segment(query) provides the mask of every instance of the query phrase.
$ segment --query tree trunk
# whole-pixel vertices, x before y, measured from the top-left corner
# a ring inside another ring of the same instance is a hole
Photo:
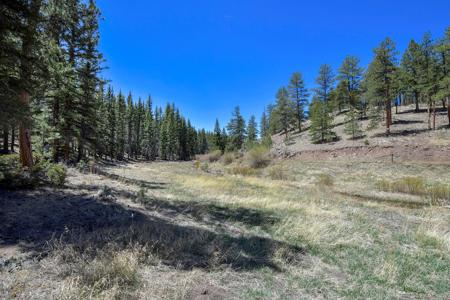
[[[389,135],[390,133],[391,117],[391,113],[390,102],[388,99],[386,102],[386,134]]]
[[[447,96],[446,99],[447,97],[447,110],[448,122],[449,127],[450,125],[450,97]]]
[[[11,129],[11,142],[10,149],[11,153],[14,153],[15,139],[15,125],[13,125]]]
[[[437,129],[436,128],[436,104],[434,100],[432,105],[433,117],[433,130]]]
[[[428,102],[427,109],[428,121],[427,119],[428,125],[428,129],[431,130],[431,106],[430,108],[431,104],[429,100]]]
[[[415,104],[415,112],[418,113],[419,111],[419,97],[418,92],[414,92]]]
[[[31,78],[33,70],[32,60],[33,49],[36,45],[36,31],[39,20],[39,14],[42,2],[42,0],[35,0],[30,2],[29,13],[27,23],[22,41],[20,64],[20,75],[19,96],[19,100],[21,104],[26,111],[25,117],[20,120],[19,125],[19,148],[20,158],[22,165],[31,168],[33,165],[30,131],[28,127],[31,116],[29,110],[29,93],[31,82]]]
[[[5,154],[8,153],[8,148],[9,134],[9,130],[7,125],[4,125],[3,128],[3,151]]]
[[[30,131],[26,122],[27,121],[22,120],[19,125],[19,145],[20,159],[23,166],[30,168],[33,166],[33,161],[31,144],[31,140]],[[20,97],[21,102],[26,106],[30,105],[29,104],[29,96],[28,91],[22,90]]]

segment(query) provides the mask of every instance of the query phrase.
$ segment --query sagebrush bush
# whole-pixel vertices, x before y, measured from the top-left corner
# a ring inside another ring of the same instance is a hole
[[[237,165],[230,169],[229,172],[234,175],[251,176],[257,175],[259,173],[253,168],[248,166],[242,165]]]
[[[232,163],[233,163],[233,162],[235,158],[235,154],[231,152],[226,152],[222,157],[222,162],[224,165],[228,165]]]
[[[215,151],[208,153],[208,161],[212,163],[215,162],[219,161],[222,155],[222,152],[219,150],[215,150]]]
[[[251,168],[263,168],[269,165],[270,161],[268,148],[267,148],[263,146],[257,146],[248,151],[246,155],[246,159],[248,164]]]
[[[65,167],[61,165],[50,163],[46,169],[46,173],[48,180],[51,185],[58,186],[63,186],[65,182],[67,176],[67,172]]]
[[[209,164],[207,162],[203,162],[205,163],[201,164],[200,169],[205,172],[208,172],[209,170]]]
[[[332,176],[328,174],[322,173],[323,174],[319,174],[317,178],[317,182],[316,183],[321,186],[333,186],[334,184],[334,180]]]
[[[280,165],[274,165],[276,166],[272,166],[268,171],[268,174],[271,179],[274,180],[287,180],[289,176],[288,176],[286,171],[284,167]]]

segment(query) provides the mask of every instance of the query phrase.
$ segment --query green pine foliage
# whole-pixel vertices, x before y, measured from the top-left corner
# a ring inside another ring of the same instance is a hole
[[[395,98],[398,92],[397,83],[398,85],[398,74],[396,62],[396,52],[394,43],[391,39],[387,38],[380,44],[380,46],[374,50],[375,56],[372,62],[369,66],[366,77],[367,93],[366,95],[369,101],[371,111],[370,115],[371,121],[371,125],[378,124],[381,117],[381,111],[385,112],[386,133],[390,134],[390,126],[392,123],[391,108],[392,102]]]
[[[354,139],[361,138],[363,133],[359,119],[360,117],[360,112],[356,109],[352,107],[351,106],[347,112],[346,112],[344,120],[345,123],[344,127],[344,131],[346,134],[350,136],[350,138],[354,140]]]
[[[325,102],[314,96],[309,109],[310,119],[310,125],[309,134],[313,143],[323,143],[332,141],[336,138],[336,134],[332,131],[333,125],[332,104],[329,102]]]
[[[308,101],[309,93],[305,86],[305,85],[301,72],[295,72],[291,77],[289,84],[287,89],[290,100],[294,103],[294,108],[295,118],[297,125],[298,131],[301,132],[302,130],[302,125],[306,118],[305,115],[305,107]]]
[[[227,126],[228,135],[229,139],[228,148],[230,150],[238,150],[242,149],[245,141],[246,135],[246,128],[245,121],[242,115],[241,115],[239,106],[236,106],[232,113],[232,117]]]

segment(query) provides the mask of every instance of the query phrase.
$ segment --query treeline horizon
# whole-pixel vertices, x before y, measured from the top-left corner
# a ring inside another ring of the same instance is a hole
[[[275,96],[275,102],[265,109],[258,124],[253,114],[246,123],[238,107],[233,108],[231,120],[222,128],[217,118],[213,132],[195,128],[173,104],[153,108],[151,100],[133,99],[131,91],[127,98],[120,91],[116,96],[101,74],[105,62],[98,48],[100,12],[94,0],[11,0],[0,3],[0,97],[1,101],[0,124],[3,140],[3,153],[13,152],[17,135],[22,166],[32,167],[34,163],[33,154],[39,154],[55,162],[75,163],[88,158],[103,158],[121,160],[129,158],[175,160],[187,160],[212,150],[229,151],[246,150],[258,144],[271,145],[271,135],[281,133],[287,138],[292,131],[305,131],[305,122],[309,120],[310,139],[316,143],[330,142],[337,138],[333,131],[335,115],[345,112],[345,131],[353,139],[360,137],[362,132],[384,124],[388,136],[392,122],[392,106],[398,104],[415,103],[417,112],[421,103],[427,105],[429,129],[435,129],[436,106],[442,103],[442,107],[447,108],[450,125],[449,80],[450,26],[442,37],[434,41],[427,32],[420,43],[412,40],[399,61],[393,40],[386,38],[374,51],[374,58],[365,70],[356,56],[347,56],[336,74],[328,64],[320,65],[315,87],[306,87],[301,72],[294,72],[286,87],[280,87]],[[370,128],[362,128],[360,122],[366,118],[370,119]]]

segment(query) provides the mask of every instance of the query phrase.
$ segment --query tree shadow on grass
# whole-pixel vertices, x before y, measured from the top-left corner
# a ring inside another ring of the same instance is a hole
[[[242,235],[238,236],[225,232],[219,233],[206,229],[192,226],[180,225],[155,216],[145,214],[137,209],[126,207],[118,203],[97,201],[93,196],[86,194],[78,194],[68,189],[62,190],[41,189],[37,191],[0,191],[0,246],[17,246],[23,251],[33,253],[38,256],[44,256],[52,251],[51,245],[57,240],[60,246],[69,247],[81,255],[95,255],[105,249],[123,250],[137,244],[145,247],[150,254],[159,258],[164,264],[186,270],[194,268],[212,269],[222,265],[230,267],[235,270],[248,270],[266,267],[276,270],[280,270],[277,260],[281,252],[286,261],[300,260],[304,252],[302,248],[268,238],[252,235]],[[183,208],[178,208],[175,202],[170,208],[182,213]]]
[[[145,207],[148,211],[155,211],[166,217],[173,218],[180,216],[184,216],[201,223],[209,225],[220,225],[229,222],[237,222],[249,226],[259,226],[265,230],[280,220],[277,216],[260,210],[241,207],[233,208],[209,202],[207,200],[201,201],[187,201],[180,199],[168,199],[151,196],[138,197],[137,193],[127,190],[120,189],[112,187],[106,187],[108,193],[114,198],[118,196],[130,199],[134,202],[139,203]],[[84,190],[92,192],[96,192],[104,190],[106,186],[87,184],[79,184],[72,187],[78,190]]]

